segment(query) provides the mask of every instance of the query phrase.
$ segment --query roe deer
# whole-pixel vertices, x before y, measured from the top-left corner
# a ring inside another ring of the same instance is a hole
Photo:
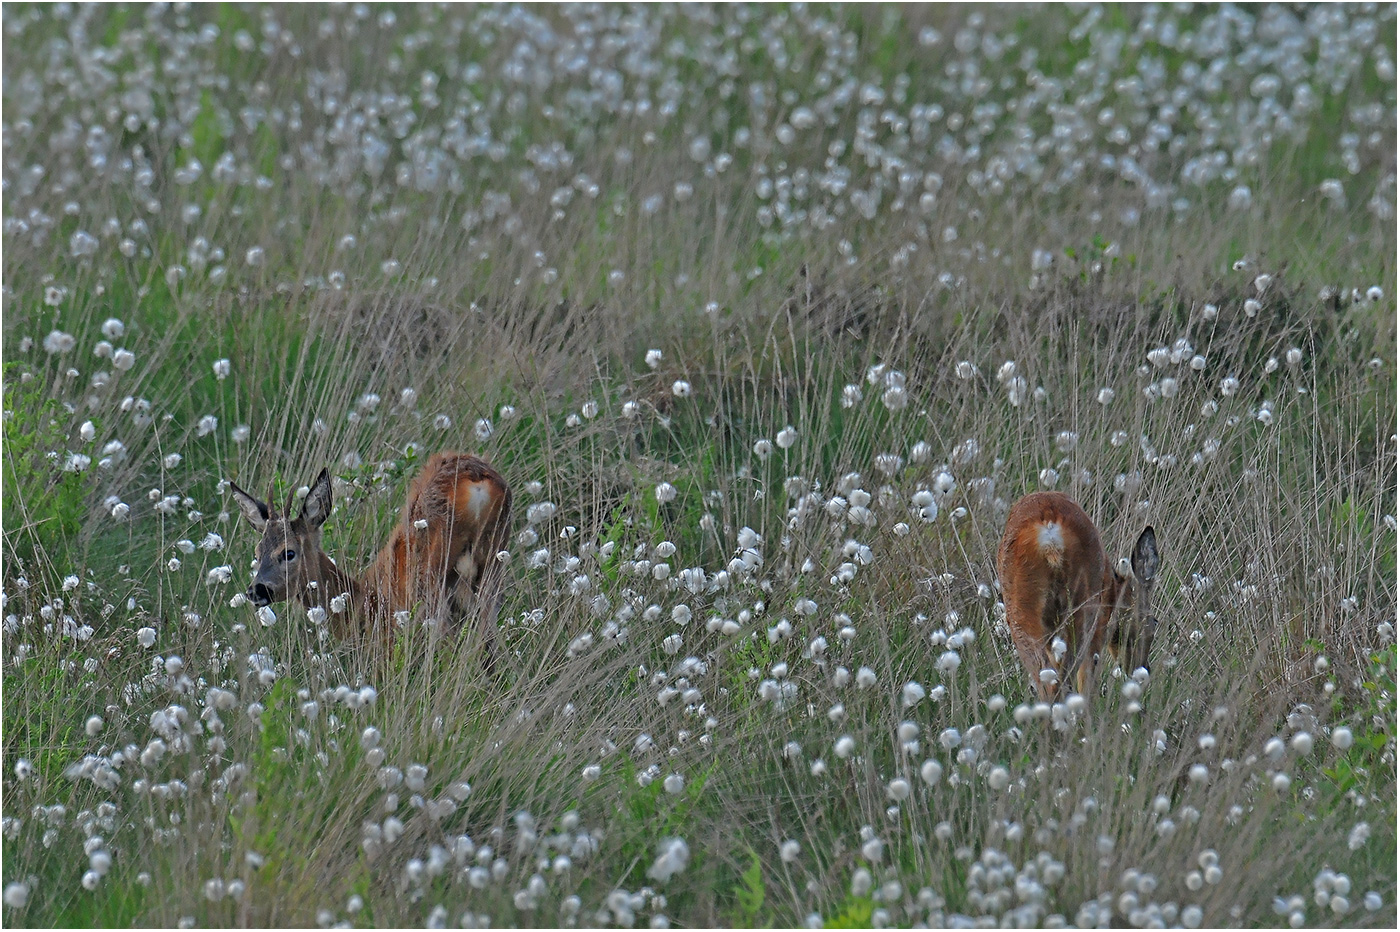
[[[1087,696],[1097,656],[1105,645],[1127,673],[1148,665],[1149,653],[1158,623],[1151,615],[1151,594],[1160,561],[1152,526],[1140,532],[1129,563],[1132,575],[1127,575],[1106,556],[1096,527],[1079,504],[1059,492],[1036,492],[1023,497],[1012,507],[998,552],[997,568],[1008,625],[1017,651],[1043,702],[1067,693],[1070,680],[1075,679],[1080,693]],[[1054,670],[1056,679],[1048,683],[1042,679],[1042,670]],[[1066,649],[1058,652],[1053,644],[1056,637],[1063,639]]]
[[[321,529],[331,511],[332,493],[328,471],[324,468],[313,483],[295,520],[289,518],[292,499],[279,514],[269,502],[263,503],[230,482],[230,488],[245,518],[263,535],[257,547],[257,570],[246,597],[258,607],[294,598],[306,608],[324,607],[334,635],[355,640],[371,637],[386,645],[392,640],[394,614],[420,607],[447,630],[474,613],[481,628],[488,666],[493,662],[496,621],[502,597],[502,570],[496,554],[507,546],[512,495],[503,477],[486,462],[472,455],[440,452],[431,456],[411,485],[399,521],[382,550],[364,573],[356,577],[340,567],[322,550]],[[333,611],[333,599],[346,594],[344,612]]]

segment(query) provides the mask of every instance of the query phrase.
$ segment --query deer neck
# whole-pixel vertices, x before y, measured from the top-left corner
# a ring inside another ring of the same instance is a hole
[[[1124,611],[1132,608],[1120,605],[1123,585],[1109,563],[1105,569],[1101,600],[1101,616],[1098,629],[1106,636],[1108,645],[1116,650],[1120,637],[1120,628]]]
[[[363,583],[352,574],[341,568],[323,551],[318,551],[315,565],[308,585],[301,590],[299,600],[305,609],[317,606],[324,608],[333,618],[337,615],[361,615],[365,607],[363,603],[365,590]],[[346,595],[343,613],[335,613],[331,602],[341,595]],[[354,629],[361,621],[356,617],[356,624],[348,626]]]

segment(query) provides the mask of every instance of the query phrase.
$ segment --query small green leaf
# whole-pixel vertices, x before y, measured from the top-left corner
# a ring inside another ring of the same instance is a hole
[[[753,924],[763,906],[765,899],[765,891],[760,862],[757,854],[750,849],[751,861],[750,865],[741,876],[741,883],[735,891],[740,908],[749,925]]]

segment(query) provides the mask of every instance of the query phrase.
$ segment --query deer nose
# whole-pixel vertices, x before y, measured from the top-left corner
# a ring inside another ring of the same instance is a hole
[[[265,585],[261,583],[255,583],[246,591],[246,596],[256,607],[263,607],[272,603],[272,594],[270,589]]]

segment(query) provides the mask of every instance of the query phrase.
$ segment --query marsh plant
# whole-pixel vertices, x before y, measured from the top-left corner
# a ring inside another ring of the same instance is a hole
[[[247,925],[1396,925],[1395,6],[1006,8],[54,5],[4,7],[3,921],[9,926]],[[332,635],[326,611],[245,602],[258,534],[240,519],[228,481],[286,502],[329,466],[334,496],[322,542],[340,566],[363,567],[392,529],[411,477],[439,449],[473,452],[499,468],[515,494],[494,671],[479,648],[404,611],[392,650],[363,650]],[[1080,501],[1116,562],[1148,524],[1160,540],[1150,675],[1102,663],[1091,692],[1040,702],[1009,640],[994,564],[1010,502],[1044,488]]]

